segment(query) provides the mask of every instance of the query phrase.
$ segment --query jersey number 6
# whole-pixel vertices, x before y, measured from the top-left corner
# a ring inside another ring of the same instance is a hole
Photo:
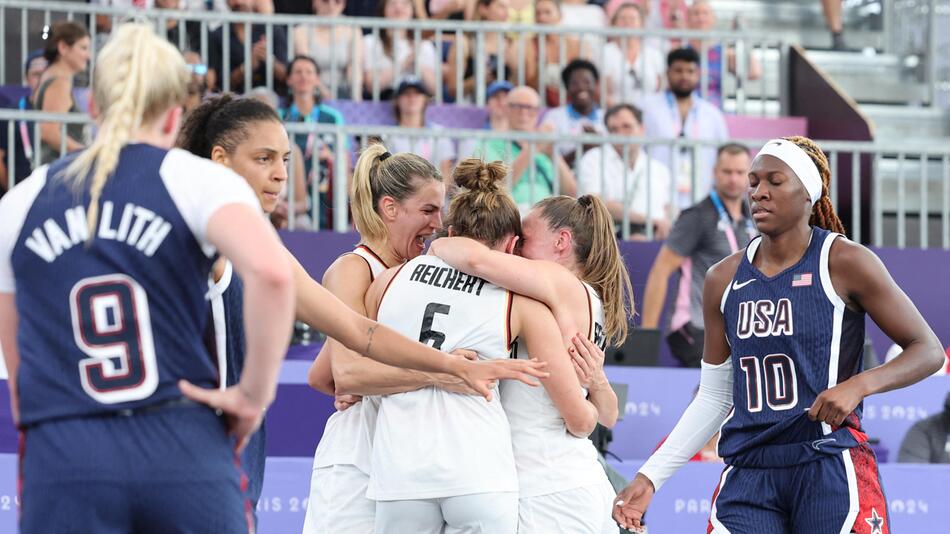
[[[70,295],[71,316],[74,338],[79,349],[89,357],[79,361],[79,370],[82,387],[89,396],[104,405],[140,400],[150,396],[157,389],[158,377],[155,349],[152,334],[147,295],[143,288],[133,279],[121,274],[84,278],[73,286]]]
[[[450,310],[450,305],[442,304],[433,302],[428,304],[425,310],[419,337],[420,342],[428,345],[431,340],[431,346],[435,349],[440,350],[445,340],[445,333],[438,331],[432,330],[433,322],[435,314],[442,314],[447,315]]]

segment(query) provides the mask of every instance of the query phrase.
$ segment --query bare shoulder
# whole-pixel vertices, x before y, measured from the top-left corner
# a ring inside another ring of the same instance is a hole
[[[744,254],[747,252],[743,249],[732,254],[710,267],[706,272],[705,281],[706,288],[714,289],[721,293],[734,277]]]
[[[405,264],[390,268],[382,272],[370,284],[365,296],[365,304],[367,313],[370,318],[375,318],[379,305],[389,286],[397,274]]]
[[[357,254],[345,253],[338,257],[327,269],[324,274],[323,281],[324,286],[334,280],[341,280],[350,283],[357,283],[365,280],[364,287],[368,287],[372,281],[372,276],[368,262]]]

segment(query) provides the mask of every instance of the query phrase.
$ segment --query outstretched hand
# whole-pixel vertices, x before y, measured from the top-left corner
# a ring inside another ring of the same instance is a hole
[[[634,532],[640,532],[644,524],[643,517],[655,492],[653,484],[644,474],[637,473],[636,478],[615,497],[612,516],[621,528],[628,529]]]
[[[240,387],[240,385],[231,386],[224,390],[216,389],[207,389],[196,386],[185,380],[179,380],[179,387],[182,393],[188,398],[194,401],[208,406],[224,413],[229,433],[235,436],[237,441],[236,449],[238,453],[242,452],[252,434],[260,427],[264,414],[265,409],[252,401]]]
[[[540,362],[535,359],[528,360],[505,359],[501,360],[485,360],[474,362],[466,360],[461,360],[458,370],[455,374],[480,395],[491,401],[492,397],[491,391],[494,384],[500,379],[511,379],[518,380],[532,386],[538,386],[539,382],[535,378],[547,378],[550,373],[544,372],[547,362]]]

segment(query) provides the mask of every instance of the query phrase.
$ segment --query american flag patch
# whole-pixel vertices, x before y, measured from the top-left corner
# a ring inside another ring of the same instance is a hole
[[[792,281],[791,286],[794,287],[806,287],[812,285],[812,273],[803,273],[799,274],[795,274]]]

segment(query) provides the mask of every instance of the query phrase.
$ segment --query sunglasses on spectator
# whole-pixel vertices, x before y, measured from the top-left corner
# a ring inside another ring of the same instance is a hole
[[[206,75],[208,72],[208,66],[204,64],[188,64],[187,67],[189,71],[196,75]]]

